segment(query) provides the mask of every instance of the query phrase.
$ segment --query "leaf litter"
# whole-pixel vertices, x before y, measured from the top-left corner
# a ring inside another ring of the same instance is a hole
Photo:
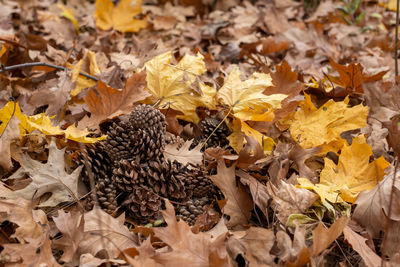
[[[399,170],[399,106],[396,100],[400,93],[394,65],[395,1],[239,1],[152,1],[110,0],[80,1],[6,1],[1,2],[0,31],[0,151],[0,264],[7,266],[97,266],[105,265],[160,266],[190,265],[195,266],[398,266],[400,257],[398,234],[400,217]],[[149,111],[147,115],[134,115],[141,109]],[[35,62],[47,63],[35,66],[25,64]]]

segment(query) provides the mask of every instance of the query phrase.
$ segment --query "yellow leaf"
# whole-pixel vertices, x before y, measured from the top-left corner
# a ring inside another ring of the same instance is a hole
[[[352,145],[345,144],[339,157],[338,166],[331,160],[325,157],[325,166],[320,175],[320,183],[315,185],[305,178],[299,178],[298,180],[300,187],[313,190],[319,194],[322,202],[326,199],[333,203],[345,201],[353,203],[360,192],[373,189],[376,185],[384,176],[384,169],[391,165],[382,157],[370,163],[369,160],[372,153],[372,148],[367,144],[364,136],[360,135],[353,139]]]
[[[379,3],[379,5],[384,7],[390,10],[395,11],[396,11],[397,4],[397,0],[392,0],[384,1],[380,0]]]
[[[62,14],[62,16],[66,18],[72,22],[77,32],[79,30],[79,26],[78,21],[75,17],[73,13],[72,9],[68,8],[65,6],[61,4],[56,5],[63,11]]]
[[[171,65],[172,56],[172,52],[167,52],[156,57],[149,61],[145,64],[146,72],[147,90],[153,95],[153,102],[160,101],[160,107],[169,107],[175,110],[183,112],[185,114],[177,117],[191,122],[197,123],[199,119],[196,113],[196,108],[200,106],[211,108],[215,107],[214,98],[216,93],[215,89],[200,82],[198,82],[199,87],[202,92],[202,96],[191,88],[191,84],[195,82],[199,75],[203,74],[206,70],[205,64],[203,60],[203,56],[199,54],[196,56],[186,55],[181,59],[177,65]]]
[[[335,102],[331,99],[318,109],[313,104],[310,96],[306,94],[305,99],[300,106],[301,107],[289,120],[284,122],[284,124],[290,124],[290,132],[292,136],[303,148],[322,147],[321,154],[331,151],[337,152],[345,143],[340,134],[345,131],[352,130],[364,127],[367,122],[366,120],[369,108],[361,104],[350,108],[347,105],[350,99],[346,98],[343,102]]]
[[[0,57],[0,58],[5,54],[7,50],[4,44],[2,46],[1,44]]]
[[[84,59],[81,59],[74,65],[67,63],[67,67],[72,69],[71,70],[71,80],[72,82],[76,82],[75,88],[70,91],[70,96],[75,96],[79,94],[83,89],[94,86],[96,85],[96,81],[93,80],[80,75],[79,73],[82,71],[82,67],[84,63]],[[95,53],[88,51],[87,56],[87,57],[89,64],[89,70],[91,75],[99,75],[101,72],[99,68],[96,60]]]
[[[272,121],[273,117],[272,115],[273,110],[280,108],[281,101],[288,96],[284,94],[278,94],[266,95],[262,93],[267,87],[272,86],[272,79],[269,74],[259,73],[254,73],[249,80],[241,81],[240,77],[240,72],[238,69],[234,69],[229,75],[225,83],[218,92],[217,95],[218,101],[232,108],[234,116],[243,121],[250,120],[258,120],[263,121],[267,119]],[[269,114],[266,116],[259,116],[265,113]]]
[[[50,118],[43,113],[31,116],[28,116],[22,113],[18,103],[16,103],[14,111],[14,102],[10,100],[0,111],[0,120],[3,122],[0,126],[0,134],[4,131],[8,123],[13,116],[17,117],[20,121],[19,127],[20,129],[20,135],[30,134],[33,131],[37,130],[41,132],[46,135],[65,135],[66,140],[67,139],[85,143],[94,143],[101,140],[105,140],[106,136],[102,136],[97,138],[86,137],[90,133],[87,129],[81,130],[72,125],[67,128],[66,130],[62,130],[59,126],[53,126]]]
[[[132,18],[140,13],[141,13],[141,0],[121,0],[117,6],[114,6],[111,0],[96,0],[96,5],[97,9],[95,13],[96,24],[98,28],[104,30],[108,30],[112,28],[115,30],[123,32],[136,32],[143,28],[145,28],[147,24],[146,19],[141,20]]]

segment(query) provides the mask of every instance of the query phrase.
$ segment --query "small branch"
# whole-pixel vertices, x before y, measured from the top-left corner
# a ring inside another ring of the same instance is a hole
[[[16,64],[18,65],[5,66],[1,68],[0,69],[0,73],[1,73],[12,70],[21,68],[39,66],[43,66],[53,68],[59,70],[68,70],[69,68],[48,63],[40,62],[28,62],[30,63]],[[80,75],[95,81],[97,82],[99,80],[97,77],[81,72],[79,72]]]

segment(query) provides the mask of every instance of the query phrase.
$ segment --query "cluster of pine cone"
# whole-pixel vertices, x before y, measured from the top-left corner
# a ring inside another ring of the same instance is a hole
[[[176,161],[172,162],[164,157],[163,153],[166,143],[176,142],[179,138],[166,132],[166,123],[164,115],[158,110],[148,105],[139,105],[127,116],[112,124],[107,133],[107,139],[89,148],[83,153],[80,161],[84,161],[86,168],[83,174],[83,180],[89,183],[90,171],[93,175],[98,202],[103,209],[109,213],[114,213],[119,207],[123,207],[127,212],[128,216],[139,223],[145,223],[153,219],[160,218],[160,211],[163,205],[163,198],[171,199],[174,204],[178,217],[193,225],[197,217],[202,214],[204,205],[209,204],[216,198],[217,189],[208,177],[208,173],[203,166],[186,166]],[[215,142],[215,138],[211,138],[211,142]],[[223,134],[223,139],[227,135]]]

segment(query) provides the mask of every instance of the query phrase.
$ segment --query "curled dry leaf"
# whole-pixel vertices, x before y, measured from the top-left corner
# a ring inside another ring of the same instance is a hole
[[[174,161],[174,160],[181,163],[185,165],[189,164],[198,165],[202,164],[203,153],[201,151],[201,143],[192,149],[190,149],[190,147],[193,142],[193,140],[189,140],[184,143],[180,148],[180,143],[175,143],[169,144],[165,147],[164,154],[165,158],[171,160],[169,161]]]
[[[10,170],[11,169],[13,165],[11,159],[11,155],[10,146],[11,142],[19,137],[20,133],[19,126],[20,122],[18,118],[14,116],[8,122],[8,124],[6,128],[2,131],[0,130],[1,137],[0,140],[0,166],[6,170]],[[5,123],[2,123],[2,127],[3,125]]]
[[[211,179],[223,193],[227,200],[226,204],[223,209],[224,214],[231,216],[227,224],[229,228],[230,227],[247,224],[251,214],[251,210],[253,207],[253,202],[250,196],[246,190],[244,186],[236,182],[235,171],[235,167],[234,165],[228,168],[223,161],[219,161],[217,169],[217,175],[211,176]]]
[[[296,227],[293,238],[293,241],[290,237],[286,232],[281,230],[277,232],[276,237],[277,246],[279,249],[278,256],[281,262],[294,262],[298,260],[298,256],[301,255],[301,252],[304,248],[308,252],[307,256],[309,253],[305,241],[305,228]],[[307,260],[309,260],[309,256]]]
[[[46,193],[51,192],[51,196],[46,200],[42,202],[39,206],[44,207],[53,207],[63,202],[78,200],[78,179],[82,166],[78,167],[70,174],[67,173],[65,167],[64,156],[65,148],[60,150],[58,149],[54,140],[53,139],[49,146],[49,155],[47,163],[43,164],[41,162],[31,159],[27,154],[22,154],[22,160],[21,167],[11,176],[7,179],[20,179],[25,177],[25,174],[32,179],[31,183],[23,189],[14,191],[4,195],[4,197],[13,198],[21,197],[28,200],[40,198],[42,196]]]
[[[278,186],[273,185],[270,181],[267,185],[268,193],[272,196],[274,208],[277,212],[277,216],[281,223],[286,224],[288,218],[291,214],[298,213],[303,213],[318,199],[317,195],[307,190],[301,188],[297,188],[293,185],[289,184],[282,180]]]
[[[206,266],[210,266],[211,262],[218,262],[220,266],[230,266],[230,261],[223,241],[225,238],[225,233],[221,234],[216,240],[212,240],[210,235],[202,232],[195,234],[191,231],[189,226],[182,220],[178,222],[176,220],[174,209],[172,205],[169,201],[166,201],[166,210],[162,211],[162,214],[168,226],[164,228],[158,228],[154,229],[155,235],[168,245],[172,250],[168,252],[155,254],[154,259],[159,263],[168,266],[177,266],[182,265],[199,267]]]

